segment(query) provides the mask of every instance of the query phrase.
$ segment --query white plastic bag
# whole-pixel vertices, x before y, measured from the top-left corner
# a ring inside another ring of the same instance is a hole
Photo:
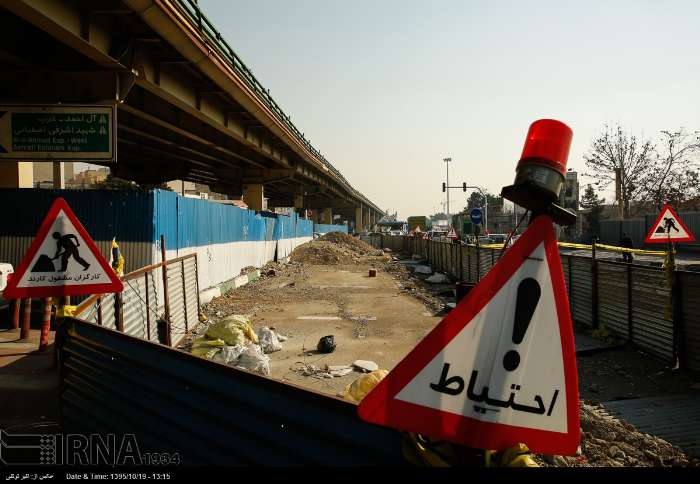
[[[244,350],[235,366],[241,368],[257,372],[265,376],[269,376],[270,372],[270,358],[264,354],[260,346],[256,344],[252,344]]]
[[[246,350],[246,346],[239,344],[232,346],[224,346],[219,353],[214,356],[213,360],[230,365],[235,366],[237,363],[242,353]]]
[[[264,326],[258,331],[258,336],[261,348],[264,353],[270,353],[281,350],[282,346],[278,338],[277,334],[266,326]]]

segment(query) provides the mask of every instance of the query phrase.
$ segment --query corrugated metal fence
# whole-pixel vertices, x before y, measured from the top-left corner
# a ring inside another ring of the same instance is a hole
[[[114,329],[135,337],[174,346],[184,337],[189,330],[194,328],[199,320],[200,306],[197,272],[197,254],[192,254],[142,268],[123,277],[124,291],[120,294],[92,296],[79,305],[76,316],[99,325]],[[166,267],[167,283],[167,293],[163,289],[163,267]],[[166,310],[169,315],[170,325],[162,324],[166,320]]]
[[[401,434],[395,430],[366,423],[359,418],[354,404],[169,348],[75,319],[64,319],[56,337],[62,379],[61,402],[63,432],[67,434],[134,434],[141,453],[177,453],[179,463],[183,465],[350,466],[402,466],[407,464],[401,449]]]
[[[572,318],[576,323],[594,328],[605,327],[614,335],[670,365],[674,365],[677,357],[682,366],[700,372],[700,273],[676,270],[674,286],[669,283],[669,273],[661,268],[603,260],[590,257],[561,254],[562,265],[568,293]],[[372,236],[361,238],[374,246],[421,255],[437,271],[449,274],[458,279],[475,282],[484,276],[498,261],[501,249],[489,249],[468,245],[426,240],[416,237],[394,236]]]

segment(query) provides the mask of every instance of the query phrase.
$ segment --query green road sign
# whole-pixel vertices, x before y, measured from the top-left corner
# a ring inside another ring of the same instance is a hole
[[[0,105],[0,159],[13,160],[29,159],[38,161],[48,160],[116,161],[116,108],[112,106],[76,105]]]

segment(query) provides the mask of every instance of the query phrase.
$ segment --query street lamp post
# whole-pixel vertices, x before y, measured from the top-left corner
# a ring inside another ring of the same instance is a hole
[[[442,160],[446,163],[446,187],[448,187],[446,190],[447,209],[447,213],[448,221],[450,220],[449,196],[449,162],[453,161],[452,160],[451,157],[447,157]]]

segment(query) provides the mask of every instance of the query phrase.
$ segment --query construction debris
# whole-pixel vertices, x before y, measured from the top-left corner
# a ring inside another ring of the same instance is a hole
[[[366,360],[356,360],[351,365],[355,367],[364,372],[371,372],[379,369],[378,365],[375,362]]]
[[[436,272],[436,273],[426,279],[426,283],[427,282],[434,284],[442,284],[447,283],[449,282],[449,278],[444,274]]]
[[[290,256],[290,261],[298,263],[305,263],[315,265],[335,265],[356,264],[362,259],[377,258],[383,261],[388,261],[389,257],[384,255],[384,252],[375,248],[359,239],[340,232],[333,232],[324,235],[313,241],[303,244],[295,249]]]
[[[280,342],[276,333],[272,330],[266,326],[263,326],[258,333],[260,345],[264,353],[266,354],[281,350],[282,346]]]

